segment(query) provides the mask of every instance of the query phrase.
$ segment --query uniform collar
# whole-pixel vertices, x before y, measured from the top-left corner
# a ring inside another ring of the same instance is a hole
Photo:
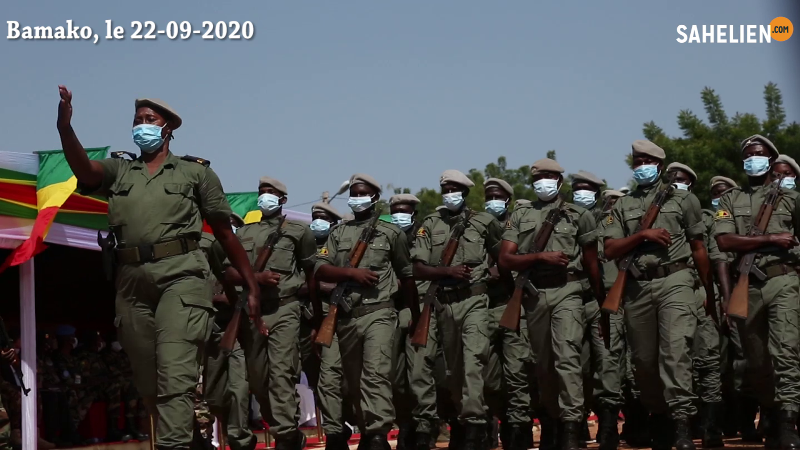
[[[662,187],[664,183],[661,179],[660,179],[651,185],[645,187],[641,186],[637,186],[637,187],[636,191],[640,191],[646,195],[655,190],[657,190],[656,191]]]
[[[176,156],[170,151],[168,151],[167,156],[164,162],[159,170],[154,175],[158,174],[162,169],[170,168],[171,169],[176,167],[180,160],[181,159]],[[132,162],[132,168],[141,170],[146,169],[146,165],[141,156]]]
[[[278,222],[282,214],[282,208],[281,208],[270,216],[266,217],[262,211],[262,218],[261,223],[272,224]]]

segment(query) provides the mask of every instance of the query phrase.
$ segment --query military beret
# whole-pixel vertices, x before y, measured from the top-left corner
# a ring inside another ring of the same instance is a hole
[[[601,195],[602,197],[603,198],[610,198],[608,197],[615,198],[625,196],[626,194],[618,190],[614,190],[610,189],[603,191]]]
[[[66,325],[59,325],[56,330],[56,335],[61,337],[74,335],[76,331],[75,327],[68,325],[64,324]]]
[[[717,184],[727,184],[731,187],[738,187],[737,183],[733,180],[729,178],[722,176],[716,176],[711,179],[710,186],[710,188],[714,188]]]
[[[662,148],[652,142],[648,140],[635,140],[632,145],[632,155],[645,155],[653,157],[662,160],[666,158],[665,152]]]
[[[358,184],[366,184],[378,190],[378,193],[382,193],[382,189],[380,183],[378,183],[376,179],[368,175],[360,173],[352,175],[349,181],[351,186]]]
[[[355,216],[352,214],[348,214],[350,213],[346,214],[342,217],[342,222],[345,223],[351,221],[355,219]]]
[[[242,217],[236,213],[232,213],[231,216],[232,219],[236,222],[236,226],[239,227],[241,227],[245,225],[244,221]]]
[[[313,204],[311,208],[312,212],[320,212],[325,213],[329,215],[333,218],[337,220],[341,220],[342,218],[341,214],[331,205],[329,203],[320,202]]]
[[[626,186],[624,186],[618,189],[618,191],[619,191],[626,195],[630,192],[630,188]]]
[[[164,119],[171,123],[171,128],[174,130],[178,129],[182,124],[182,120],[175,110],[162,100],[153,98],[143,98],[139,99],[136,99],[135,104],[136,111],[141,107],[150,107],[165,116]]]
[[[596,175],[586,171],[580,170],[577,174],[572,175],[572,182],[574,183],[578,181],[584,181],[599,187],[604,184],[603,180],[599,179]]]
[[[521,206],[530,204],[532,202],[529,200],[523,199],[519,199],[515,201],[514,206],[516,208],[520,207]]]
[[[544,158],[537,161],[532,164],[531,169],[531,174],[534,175],[541,172],[552,172],[560,174],[564,174],[564,169],[554,160],[548,158]]]
[[[507,192],[512,197],[514,193],[512,186],[504,180],[497,178],[488,178],[484,183],[484,187],[485,189],[492,186],[496,186]]]
[[[676,170],[680,170],[688,174],[692,179],[693,183],[697,181],[697,176],[695,172],[688,166],[684,164],[676,162],[672,162],[674,163],[669,164],[667,168],[667,172]]]
[[[756,134],[742,141],[741,146],[741,150],[744,151],[748,147],[752,145],[762,145],[768,148],[771,153],[775,156],[780,156],[779,152],[775,145],[768,139],[760,135]]]
[[[398,194],[393,196],[389,200],[389,205],[391,206],[397,204],[408,204],[415,205],[420,203],[420,200],[415,196],[411,194]]]
[[[794,158],[787,155],[781,155],[777,157],[775,163],[785,163],[791,166],[794,171],[796,176],[800,175],[800,168]]]
[[[289,194],[285,185],[285,184],[276,179],[266,176],[260,178],[259,183],[259,188],[262,186],[267,185],[271,186],[280,192],[285,196]]]
[[[446,170],[441,174],[440,179],[440,186],[441,186],[447,183],[453,183],[461,185],[468,188],[473,187],[474,183],[463,173],[457,170],[451,170]]]

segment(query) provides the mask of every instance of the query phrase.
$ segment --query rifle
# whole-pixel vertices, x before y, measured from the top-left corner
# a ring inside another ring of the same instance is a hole
[[[636,248],[627,255],[622,258],[619,265],[619,271],[616,279],[613,285],[607,294],[604,302],[602,306],[602,311],[609,314],[616,314],[621,306],[628,273],[629,272],[636,278],[641,277],[641,272],[633,264],[639,253]],[[666,202],[673,191],[675,187],[670,183],[666,183],[657,193],[653,201],[643,217],[638,224],[634,234],[652,228],[653,225],[659,214],[661,209]]]
[[[344,296],[350,286],[350,281],[342,281],[336,285],[331,294],[329,311],[322,323],[316,337],[315,343],[330,348],[335,330],[339,306],[343,309],[345,313],[350,312],[351,308]],[[358,268],[370,242],[373,239],[378,221],[380,217],[380,212],[377,208],[369,224],[362,232],[356,244],[351,251],[346,262],[345,268]]]
[[[749,290],[749,278],[751,273],[755,275],[760,281],[765,281],[766,275],[753,264],[759,252],[755,251],[746,254],[740,260],[737,269],[739,276],[737,283],[730,296],[727,314],[736,318],[746,320],[748,316]],[[781,174],[776,183],[770,190],[766,196],[764,202],[761,206],[758,214],[747,235],[748,237],[764,235],[775,208],[781,196],[781,185],[783,174]]]
[[[506,307],[500,320],[499,325],[504,328],[513,331],[518,331],[521,317],[521,313],[523,290],[527,290],[531,297],[537,298],[539,294],[538,289],[530,282],[531,268],[519,272],[515,280],[515,289]],[[560,219],[566,205],[564,200],[560,198],[558,207],[551,209],[548,213],[544,222],[535,236],[529,253],[540,253],[545,249],[549,241],[555,226]]]
[[[242,310],[247,302],[247,296],[243,295],[240,296],[232,284],[220,280],[226,296],[230,302],[234,302],[235,308],[232,317],[227,326],[220,343],[220,349],[226,354],[232,351],[235,341],[238,336]],[[282,236],[282,230],[285,224],[286,216],[281,216],[277,228],[269,237],[257,256],[254,266],[255,272],[263,272],[269,259],[273,252],[275,246]],[[254,321],[254,322],[261,334],[267,335],[268,331],[260,317]]]
[[[438,292],[441,280],[434,280],[430,282],[423,299],[423,308],[412,337],[411,344],[416,347],[427,347],[432,312],[431,305],[436,308],[437,312],[442,310],[443,308],[437,297]],[[466,219],[459,221],[451,230],[450,237],[442,253],[437,267],[450,267],[454,259],[461,238],[473,213],[468,211]]]
[[[0,370],[4,379],[12,382],[17,388],[21,389],[26,397],[31,390],[24,385],[23,375],[20,369],[12,364],[0,363]],[[2,318],[0,318],[0,348],[4,351],[8,350],[11,346],[11,341]]]

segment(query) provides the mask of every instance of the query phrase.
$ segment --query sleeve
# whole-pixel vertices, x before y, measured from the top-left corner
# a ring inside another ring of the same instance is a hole
[[[683,222],[685,229],[686,238],[689,240],[703,239],[704,235],[707,230],[702,215],[702,210],[699,201],[695,195],[691,193],[683,199],[681,205],[683,216]]]
[[[502,226],[498,220],[492,220],[487,227],[487,235],[485,240],[486,244],[486,250],[493,259],[497,261],[502,240],[503,240],[503,233]]]
[[[123,159],[108,158],[106,159],[96,161],[101,165],[103,172],[103,179],[101,183],[98,187],[92,188],[86,186],[80,183],[78,185],[78,192],[82,195],[100,195],[106,197],[108,196],[108,191],[118,177]]]
[[[323,265],[335,265],[334,258],[337,252],[338,245],[336,240],[336,236],[335,232],[331,232],[328,237],[325,244],[320,249],[317,255],[314,271],[316,271]]]
[[[577,235],[577,244],[582,247],[597,240],[597,228],[596,221],[592,213],[587,210],[581,214],[577,222],[577,226],[578,230]]]
[[[228,221],[232,214],[232,210],[224,193],[221,182],[215,172],[209,168],[205,168],[201,176],[198,188],[200,199],[200,209],[202,217],[208,221]]]
[[[391,260],[393,268],[398,278],[403,279],[409,278],[413,276],[413,267],[407,238],[405,233],[397,233],[391,249]]]
[[[733,217],[731,211],[733,211],[732,204],[733,200],[732,193],[724,194],[720,199],[719,206],[714,218],[713,237],[715,237],[723,234],[736,233],[736,225]]]
[[[623,228],[622,213],[620,201],[617,201],[612,208],[611,213],[606,216],[602,231],[602,235],[603,239],[621,239],[626,237],[625,231]]]
[[[412,257],[413,261],[419,261],[428,264],[432,263],[430,261],[432,250],[432,242],[430,232],[431,227],[430,226],[433,221],[426,219],[417,231],[415,238],[415,243]]]
[[[713,221],[711,223],[706,225],[707,227],[709,237],[708,242],[707,248],[710,260],[715,263],[723,262],[727,262],[727,258],[725,253],[720,252],[718,245],[714,236],[715,235],[714,230],[715,227]]]
[[[217,279],[223,278],[223,272],[227,266],[224,265],[226,261],[226,256],[220,243],[215,240],[209,248],[207,253],[209,262],[209,265],[212,272]]]
[[[519,237],[519,222],[521,213],[515,210],[505,224],[502,236],[502,240],[508,241],[518,245],[520,244]]]
[[[794,232],[795,236],[800,236],[800,196],[796,196],[794,199],[795,205],[793,213]]]
[[[299,264],[304,271],[313,271],[317,261],[317,255],[316,242],[313,233],[309,227],[304,227],[303,233],[295,249],[296,253],[296,257]]]

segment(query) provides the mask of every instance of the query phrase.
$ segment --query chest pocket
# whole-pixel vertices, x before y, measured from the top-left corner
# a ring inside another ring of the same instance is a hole
[[[670,232],[673,235],[678,234],[683,228],[681,224],[682,218],[682,212],[679,204],[674,201],[670,201],[662,207],[657,220],[658,225],[657,228],[663,228]]]
[[[338,241],[337,251],[336,255],[331,255],[335,257],[334,261],[335,265],[339,267],[344,267],[348,264],[349,260],[350,253],[353,247],[353,242],[350,238],[346,238]],[[363,264],[363,257],[360,267],[365,267]]]
[[[622,210],[623,219],[625,226],[626,235],[630,236],[634,234],[637,227],[644,214],[644,211],[640,209],[633,209],[629,210]]]
[[[248,242],[242,242],[242,246],[246,253],[247,253],[248,257],[251,267],[255,264],[256,257],[257,257],[255,249],[255,244],[252,240]]]
[[[161,223],[180,224],[188,224],[192,217],[197,211],[196,199],[193,186],[189,184],[173,183],[164,183],[164,196],[162,202],[159,207],[166,211],[171,211],[170,215]]]
[[[538,221],[527,221],[523,222],[520,222],[519,227],[518,247],[520,253],[530,252],[534,243],[535,235],[538,224]]]
[[[748,233],[752,224],[752,208],[748,205],[744,206],[734,206],[733,211],[733,217],[738,230],[738,234],[744,234]]]
[[[294,272],[296,266],[295,255],[295,247],[293,239],[287,236],[282,236],[275,245],[273,252],[267,264],[270,270],[280,273],[289,274]]]
[[[387,268],[389,264],[389,256],[390,246],[388,237],[382,233],[375,236],[369,245],[368,250],[362,262],[362,267],[367,267],[374,271]]]
[[[556,225],[548,246],[555,250],[563,251],[569,255],[575,247],[576,243],[576,238],[577,228],[574,221],[578,219],[570,216],[568,217],[562,217]]]
[[[464,232],[459,250],[462,257],[462,263],[469,264],[482,264],[484,257],[484,244],[485,240],[481,232],[471,223]]]
[[[778,206],[773,212],[773,214],[770,220],[767,232],[770,233],[774,233],[793,232],[794,228],[793,218],[790,210],[786,208],[786,201],[781,201]]]
[[[115,183],[108,191],[108,218],[109,226],[114,233],[121,231],[119,228],[127,224],[123,213],[131,208],[136,206],[132,204],[133,199],[129,196],[133,187],[133,183]]]

